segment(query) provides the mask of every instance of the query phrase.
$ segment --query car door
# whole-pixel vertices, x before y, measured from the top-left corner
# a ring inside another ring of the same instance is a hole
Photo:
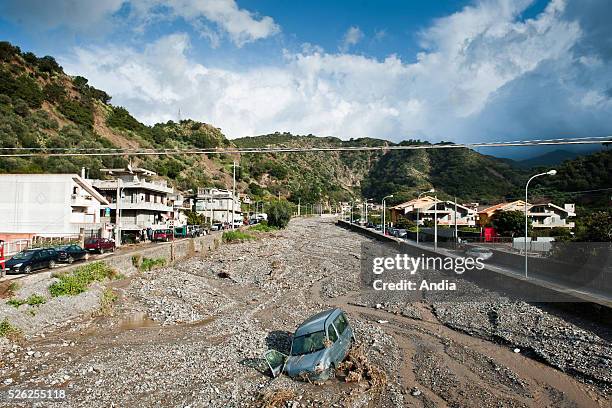
[[[338,344],[340,359],[344,358],[350,349],[352,333],[347,320],[343,313],[341,313],[334,319],[333,323],[338,333],[339,339]]]
[[[276,350],[271,349],[264,354],[264,358],[274,378],[281,374],[283,372],[288,356]]]
[[[329,345],[330,351],[329,350],[331,359],[334,363],[336,365],[341,361],[343,357],[342,353],[342,349],[338,334],[335,328],[331,322],[329,322],[326,331],[327,335],[327,339],[331,344]]]
[[[43,267],[43,260],[42,251],[36,251],[33,255],[31,259],[31,268],[32,270],[39,269]]]

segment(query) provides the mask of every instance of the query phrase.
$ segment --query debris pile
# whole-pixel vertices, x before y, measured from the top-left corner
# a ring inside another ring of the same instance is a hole
[[[381,389],[386,385],[387,381],[385,372],[370,362],[364,352],[362,344],[351,348],[345,360],[337,366],[336,377],[343,378],[345,382],[358,382],[367,381],[368,385],[368,388]]]

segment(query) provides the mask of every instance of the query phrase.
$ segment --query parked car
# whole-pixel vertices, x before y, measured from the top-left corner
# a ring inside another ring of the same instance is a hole
[[[102,254],[108,251],[114,252],[115,248],[115,241],[105,238],[100,238],[94,237],[96,238],[90,238],[86,239],[84,245],[84,249],[90,252],[98,252]]]
[[[174,227],[174,237],[177,238],[184,238],[188,236],[188,229],[186,225],[182,226],[180,226]]]
[[[335,375],[335,370],[339,363],[345,359],[355,339],[353,331],[344,312],[339,307],[315,315],[303,322],[297,329],[292,337],[291,349],[288,356],[276,350],[270,350],[265,353],[265,358],[274,378],[282,372],[286,372],[290,377],[314,381],[324,381]]]
[[[58,255],[57,260],[59,262],[64,262],[70,264],[77,260],[87,260],[89,255],[87,251],[78,245],[73,244],[56,247],[55,249]]]
[[[466,251],[466,255],[473,258],[481,258],[482,260],[486,260],[490,259],[493,255],[493,253],[490,249],[482,247],[479,247],[475,246],[477,247],[469,247]]]
[[[171,229],[158,229],[153,232],[153,235],[152,240],[155,241],[162,241],[166,242],[169,241],[173,239],[173,230]]]
[[[223,228],[223,224],[221,223],[213,223],[211,227],[211,231],[218,231],[222,229]]]
[[[396,229],[395,234],[396,237],[401,238],[403,239],[407,237],[407,230],[405,229]]]
[[[46,268],[52,268],[56,265],[58,253],[52,248],[46,248],[44,249],[30,249],[19,252],[6,262],[5,267],[7,273],[30,273],[35,270]]]

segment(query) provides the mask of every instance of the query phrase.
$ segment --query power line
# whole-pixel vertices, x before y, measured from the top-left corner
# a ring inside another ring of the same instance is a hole
[[[604,136],[600,137],[590,137],[559,139],[543,139],[503,142],[489,142],[454,144],[424,144],[381,146],[311,147],[277,147],[243,148],[179,149],[121,149],[87,148],[0,148],[0,152],[7,150],[11,153],[0,153],[1,157],[55,157],[78,156],[121,156],[174,155],[219,154],[273,153],[297,153],[320,152],[333,152],[340,151],[347,152],[376,151],[409,150],[466,148],[471,149],[482,147],[507,147],[549,145],[579,145],[612,143],[612,136]],[[15,151],[25,151],[28,153],[12,153]]]

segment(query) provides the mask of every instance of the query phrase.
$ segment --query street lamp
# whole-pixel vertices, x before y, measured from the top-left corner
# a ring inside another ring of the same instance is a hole
[[[394,196],[392,195],[387,195],[389,196],[385,196],[382,200],[382,207],[383,215],[382,219],[383,223],[382,228],[383,235],[386,235],[386,218],[385,201],[387,198],[391,198]]]
[[[371,201],[372,201],[372,199],[366,198],[365,201],[365,224],[367,228],[368,222],[368,202]]]
[[[419,239],[419,215],[420,209],[421,208],[417,207],[417,211],[416,228],[416,241],[418,245]],[[428,193],[434,193],[436,189],[432,188],[431,189],[423,192],[418,195],[417,200],[420,199],[421,195]]]
[[[547,172],[537,174],[531,177],[527,182],[525,188],[525,200],[524,204],[525,218],[525,229],[524,242],[525,268],[525,278],[529,277],[528,276],[528,260],[527,247],[528,225],[528,210],[527,206],[528,200],[528,187],[530,182],[537,177],[547,175],[553,176],[557,174],[557,171],[554,169],[552,169]]]

